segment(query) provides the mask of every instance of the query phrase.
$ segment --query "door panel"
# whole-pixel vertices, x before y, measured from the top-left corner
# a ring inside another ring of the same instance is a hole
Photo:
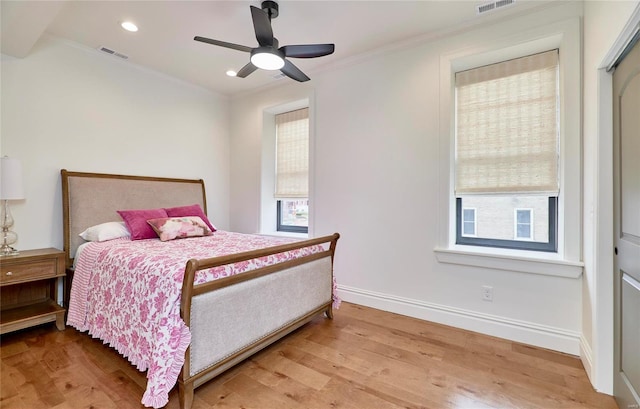
[[[640,74],[637,73],[631,77],[622,91],[620,98],[620,150],[621,158],[620,162],[621,184],[621,233],[624,239],[630,241],[634,244],[640,245],[640,139],[639,135],[640,129]],[[636,280],[640,280],[640,276],[635,276]]]
[[[640,408],[640,402],[640,43],[636,43],[616,69],[613,76],[614,159],[614,211],[615,243],[617,251],[614,268],[615,276],[614,308],[615,314],[614,355],[614,394],[620,408]]]
[[[640,327],[638,324],[640,321],[640,283],[623,272],[622,277],[621,308],[624,313],[621,318],[621,371],[626,377],[630,385],[634,390],[639,391],[640,387]]]

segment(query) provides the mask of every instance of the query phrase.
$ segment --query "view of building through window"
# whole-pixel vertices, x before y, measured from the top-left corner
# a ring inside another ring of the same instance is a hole
[[[308,199],[300,199],[288,200],[284,199],[280,201],[280,225],[285,226],[293,226],[308,227]]]
[[[529,240],[533,238],[532,226],[532,209],[515,209],[515,239],[525,240]]]
[[[472,237],[476,236],[476,208],[463,208],[463,217],[462,224],[463,222],[462,229],[463,227],[462,236]]]
[[[474,236],[479,238],[503,240],[527,240],[544,243],[549,242],[549,227],[548,223],[549,203],[549,196],[535,195],[512,196],[492,195],[470,195],[462,198],[464,236],[467,231],[467,223],[472,214],[466,212],[470,207],[473,211],[475,232]]]

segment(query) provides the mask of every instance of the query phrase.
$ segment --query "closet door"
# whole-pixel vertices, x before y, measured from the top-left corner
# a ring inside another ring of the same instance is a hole
[[[615,261],[615,336],[614,341],[615,357],[614,394],[620,408],[640,408],[640,42],[637,41],[631,50],[617,67],[613,75],[614,155],[614,216],[616,256]]]

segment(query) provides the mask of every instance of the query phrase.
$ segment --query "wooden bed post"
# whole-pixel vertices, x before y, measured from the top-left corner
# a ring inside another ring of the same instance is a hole
[[[330,304],[325,311],[325,314],[328,319],[333,319],[333,315],[332,304]]]
[[[194,382],[189,382],[185,383],[180,379],[178,382],[178,387],[180,408],[185,409],[189,409],[192,407],[194,398]]]
[[[182,289],[180,309],[180,313],[186,325],[190,328],[191,303],[193,291],[195,276],[199,268],[198,260],[194,259],[190,259],[187,263],[184,277],[182,285]],[[191,409],[194,397],[194,383],[192,379],[191,381],[189,360],[190,352],[190,345],[185,352],[185,361],[181,372],[178,378],[178,386],[180,409]]]
[[[337,242],[340,237],[340,233],[334,233],[331,242],[329,250],[331,255],[331,269],[332,291],[332,299],[333,297],[333,284],[334,280],[333,271],[333,267],[336,245],[337,247]],[[333,302],[328,305],[328,306],[325,312],[326,317],[329,319],[333,319],[333,312],[332,308]]]

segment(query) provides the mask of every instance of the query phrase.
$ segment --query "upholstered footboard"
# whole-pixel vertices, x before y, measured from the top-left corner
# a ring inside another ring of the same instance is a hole
[[[182,315],[192,334],[191,345],[186,352],[185,363],[178,381],[181,409],[191,408],[195,388],[211,379],[260,350],[298,328],[323,312],[330,318],[332,317],[333,276],[332,261],[338,234],[322,239],[316,239],[305,243],[320,242],[331,243],[328,250],[298,259],[193,287],[189,298],[189,289],[183,287]],[[224,262],[190,260],[184,283],[193,282],[188,273],[191,267],[194,271],[227,262],[237,262],[237,256]],[[292,244],[270,250],[273,254],[286,248],[297,247],[301,244]]]

